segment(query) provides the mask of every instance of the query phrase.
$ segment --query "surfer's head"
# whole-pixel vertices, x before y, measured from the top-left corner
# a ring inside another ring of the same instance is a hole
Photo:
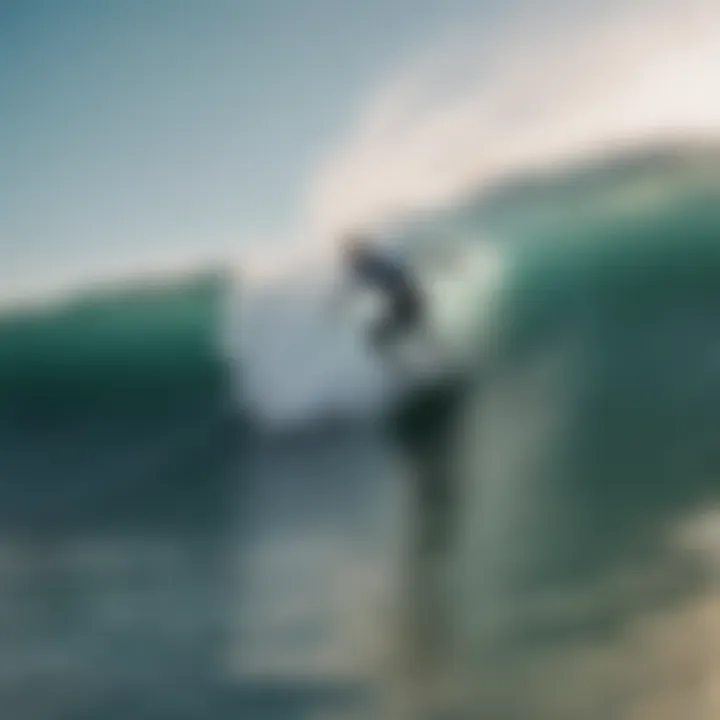
[[[367,255],[371,247],[371,240],[367,235],[361,232],[353,232],[344,237],[341,244],[341,249],[345,258],[351,262]]]

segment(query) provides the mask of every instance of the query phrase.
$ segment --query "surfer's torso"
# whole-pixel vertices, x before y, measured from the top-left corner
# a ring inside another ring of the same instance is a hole
[[[372,340],[375,345],[383,344],[402,332],[408,331],[417,324],[421,316],[421,305],[419,293],[408,272],[401,262],[390,256],[373,250],[366,250],[353,255],[350,262],[351,271],[357,280],[386,294],[391,302],[389,314],[373,329]]]

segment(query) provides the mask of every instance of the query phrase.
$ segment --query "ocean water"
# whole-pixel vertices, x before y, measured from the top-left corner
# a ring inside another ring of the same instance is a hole
[[[0,322],[0,704],[8,718],[232,717],[283,718],[374,717],[374,689],[418,680],[386,675],[384,658],[397,647],[391,609],[410,566],[419,585],[395,618],[415,613],[442,638],[413,637],[415,651],[432,656],[434,672],[459,665],[460,686],[471,691],[469,718],[712,717],[716,612],[713,511],[718,489],[720,262],[720,154],[709,144],[655,148],[508,183],[457,205],[439,224],[449,236],[492,238],[506,268],[491,345],[486,324],[477,332],[478,366],[462,387],[420,388],[380,419],[372,402],[353,413],[357,400],[385,391],[349,337],[320,333],[316,299],[301,283],[251,294],[227,271],[174,282],[85,292],[70,300],[6,314]],[[273,399],[273,411],[288,410],[292,425],[258,424],[250,412],[253,396]],[[433,609],[418,602],[427,592],[439,597]]]

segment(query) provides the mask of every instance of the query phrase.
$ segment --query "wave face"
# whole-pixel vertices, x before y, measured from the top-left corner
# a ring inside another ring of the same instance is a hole
[[[455,222],[481,226],[505,236],[509,270],[503,293],[501,332],[492,363],[471,391],[454,452],[464,496],[458,521],[460,538],[453,564],[459,577],[452,618],[466,657],[476,668],[482,699],[475,699],[488,713],[544,717],[595,717],[620,675],[627,698],[612,713],[624,718],[671,692],[683,697],[683,712],[703,713],[703,697],[685,693],[680,676],[670,689],[654,673],[647,647],[668,667],[679,667],[692,656],[705,673],[714,673],[703,639],[711,631],[716,590],[711,581],[717,548],[709,527],[715,526],[720,456],[716,439],[720,423],[720,340],[720,153],[717,143],[697,143],[627,152],[599,164],[572,169],[562,175],[529,177],[488,197],[468,202]],[[683,645],[683,658],[669,636],[696,622],[699,631]],[[576,694],[567,683],[568,673],[583,680]],[[643,624],[650,615],[663,618],[652,629]],[[691,553],[685,531],[694,526]],[[697,525],[709,513],[712,518],[698,532]],[[538,686],[520,680],[532,675]]]

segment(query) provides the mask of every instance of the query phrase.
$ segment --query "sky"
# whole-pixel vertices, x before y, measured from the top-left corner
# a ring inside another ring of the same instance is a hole
[[[0,297],[31,294],[48,286],[132,274],[147,268],[171,269],[229,257],[246,248],[284,249],[330,236],[367,218],[432,206],[503,172],[581,152],[598,143],[653,134],[720,129],[720,7],[715,0],[419,0],[49,0],[4,0],[0,5]]]
[[[439,28],[482,4],[467,0],[137,0],[5,0],[0,6],[0,280],[7,287],[65,274],[99,273],[174,257],[216,255],[243,244],[283,242],[300,215],[305,181],[347,127],[361,100],[390,68],[430,42]]]

